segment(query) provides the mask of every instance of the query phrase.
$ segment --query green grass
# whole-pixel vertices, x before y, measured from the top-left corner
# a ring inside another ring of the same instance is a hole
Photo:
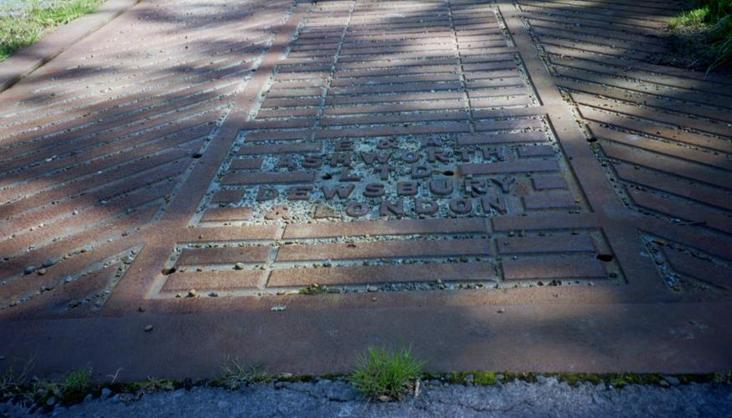
[[[369,348],[367,354],[361,358],[357,367],[351,376],[351,381],[355,388],[372,399],[387,400],[398,400],[411,391],[422,374],[423,363],[414,358],[409,349],[402,349],[391,351],[380,348]]]
[[[448,373],[444,378],[448,383],[455,384],[463,384],[470,383],[479,386],[491,386],[499,383],[498,373],[490,371],[473,370],[473,371],[456,372]]]
[[[29,378],[29,374],[33,364],[32,362],[28,362],[24,366],[22,370],[16,370],[12,367],[10,367],[4,371],[0,377],[0,403],[11,399],[23,393],[26,385],[28,384]]]
[[[23,370],[17,371],[10,369],[6,370],[0,378],[0,402],[11,400],[16,400],[28,405],[35,404],[42,406],[46,406],[49,400],[67,405],[78,403],[95,388],[91,380],[92,374],[92,369],[82,369],[71,371],[60,380],[48,380],[29,377],[29,372],[32,367],[32,362],[28,362]]]
[[[74,404],[79,402],[92,390],[93,386],[91,381],[92,369],[79,369],[69,373],[60,381],[35,380],[32,384],[30,394],[34,401],[38,404],[42,405],[52,398],[66,405]]]
[[[694,49],[702,49],[697,51],[708,64],[708,71],[719,66],[732,63],[732,0],[697,0],[694,8],[683,13],[671,20],[670,26],[677,34],[691,39],[688,43],[694,43]]]
[[[221,386],[231,390],[237,389],[255,383],[265,383],[274,380],[274,377],[270,375],[260,365],[246,366],[242,366],[239,362],[232,360],[223,370],[223,376],[214,383],[218,386]]]
[[[37,1],[33,1],[26,11],[20,16],[10,16],[0,17],[0,61],[4,60],[18,50],[39,40],[46,32],[88,13],[94,12],[103,0],[62,0],[52,6],[48,7],[41,7]]]

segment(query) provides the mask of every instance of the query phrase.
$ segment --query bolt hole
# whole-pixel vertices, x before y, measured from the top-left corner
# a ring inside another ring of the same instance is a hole
[[[172,267],[170,268],[165,268],[162,270],[162,274],[165,275],[169,275],[177,271],[176,267]]]
[[[614,259],[613,255],[609,254],[599,254],[595,257],[599,260],[605,262],[610,262]]]
[[[321,178],[324,180],[328,180],[332,179],[332,175],[328,173],[324,173],[326,174],[323,174]]]
[[[446,176],[454,176],[454,172],[451,170],[444,170],[442,174]]]
[[[201,153],[194,153],[192,156],[192,158],[197,159],[201,158],[204,155]]]

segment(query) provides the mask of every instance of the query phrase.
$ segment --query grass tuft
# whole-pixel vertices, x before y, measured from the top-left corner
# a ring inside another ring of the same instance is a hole
[[[82,399],[92,388],[91,376],[92,378],[92,369],[81,369],[70,372],[63,380],[60,386],[62,397],[66,402],[71,403],[77,402]]]
[[[59,381],[51,381],[34,378],[31,383],[30,389],[23,394],[26,401],[40,405],[52,405],[57,402],[66,405],[70,405],[80,402],[94,387],[91,380],[92,374],[92,369],[79,369],[71,372],[66,375]]]
[[[732,0],[697,0],[694,8],[684,12],[670,21],[670,27],[675,33],[679,39],[680,47],[689,53],[697,56],[699,60],[707,65],[707,72],[720,66],[732,63]]]
[[[14,398],[23,394],[25,388],[28,384],[29,380],[30,372],[33,366],[33,362],[27,362],[21,370],[16,370],[12,367],[7,368],[0,377],[0,403]]]
[[[422,373],[423,363],[413,357],[409,349],[402,349],[391,352],[384,348],[368,348],[368,353],[360,359],[358,366],[351,376],[351,381],[355,388],[370,398],[385,401],[402,399],[404,395],[411,391]]]
[[[709,7],[705,6],[683,12],[678,16],[671,19],[670,26],[672,29],[693,28],[702,28],[707,20],[710,12]]]
[[[273,381],[275,378],[266,372],[263,367],[257,365],[251,366],[242,366],[239,362],[232,360],[230,365],[223,367],[223,376],[214,382],[215,385],[224,387],[233,390],[255,383],[265,383]]]
[[[102,0],[63,0],[56,2],[49,6],[42,6],[37,0],[33,0],[23,13],[0,17],[0,62],[7,58],[19,49],[37,42],[46,32],[86,14],[93,12],[101,4]]]

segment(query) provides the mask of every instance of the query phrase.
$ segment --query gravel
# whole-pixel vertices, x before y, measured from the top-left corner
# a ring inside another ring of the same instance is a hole
[[[57,407],[50,415],[61,417],[261,417],[327,417],[331,416],[360,417],[473,417],[477,416],[608,417],[643,417],[694,416],[713,417],[730,416],[732,409],[732,386],[712,384],[692,384],[667,387],[630,385],[620,389],[603,385],[581,384],[573,388],[551,377],[535,383],[516,381],[489,387],[450,385],[434,382],[424,383],[418,398],[410,398],[404,401],[384,403],[365,401],[347,382],[324,380],[312,383],[292,383],[256,384],[234,391],[205,387],[147,394],[133,401],[131,395],[117,394],[107,399],[92,399],[69,408]],[[0,417],[18,417],[43,416],[30,414],[16,405],[0,405]]]

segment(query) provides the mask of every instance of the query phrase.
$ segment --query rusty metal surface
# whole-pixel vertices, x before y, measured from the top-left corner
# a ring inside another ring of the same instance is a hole
[[[500,357],[509,368],[551,370],[643,370],[704,371],[728,367],[729,332],[720,319],[728,311],[732,256],[730,197],[732,80],[662,65],[664,19],[680,9],[674,2],[629,4],[565,1],[494,3],[453,1],[380,3],[364,1],[179,4],[143,2],[1,95],[0,308],[7,353],[17,354],[45,336],[67,348],[81,334],[110,338],[81,356],[109,368],[115,362],[101,355],[112,343],[120,365],[153,352],[161,337],[177,348],[193,344],[197,334],[222,352],[214,358],[191,360],[200,371],[229,355],[253,355],[264,344],[263,362],[284,370],[296,357],[323,350],[341,363],[315,362],[301,371],[342,370],[362,344],[406,340],[424,345],[429,338],[459,342],[466,351],[416,347],[441,367],[501,366],[489,357],[515,343],[540,345]],[[417,325],[420,315],[435,319],[438,311],[453,319],[457,330]],[[205,352],[174,349],[160,368],[169,373],[171,362]],[[562,351],[562,338],[572,354],[529,361],[542,348]],[[352,325],[374,319],[365,342]],[[556,319],[546,332],[527,322],[542,317]],[[649,346],[664,346],[663,353],[632,357]],[[282,325],[299,339],[287,347]],[[63,361],[51,356],[43,366],[59,368]],[[510,329],[536,338],[505,337]],[[154,337],[142,330],[154,321]],[[485,345],[488,335],[501,343]],[[114,327],[126,330],[113,338]]]

